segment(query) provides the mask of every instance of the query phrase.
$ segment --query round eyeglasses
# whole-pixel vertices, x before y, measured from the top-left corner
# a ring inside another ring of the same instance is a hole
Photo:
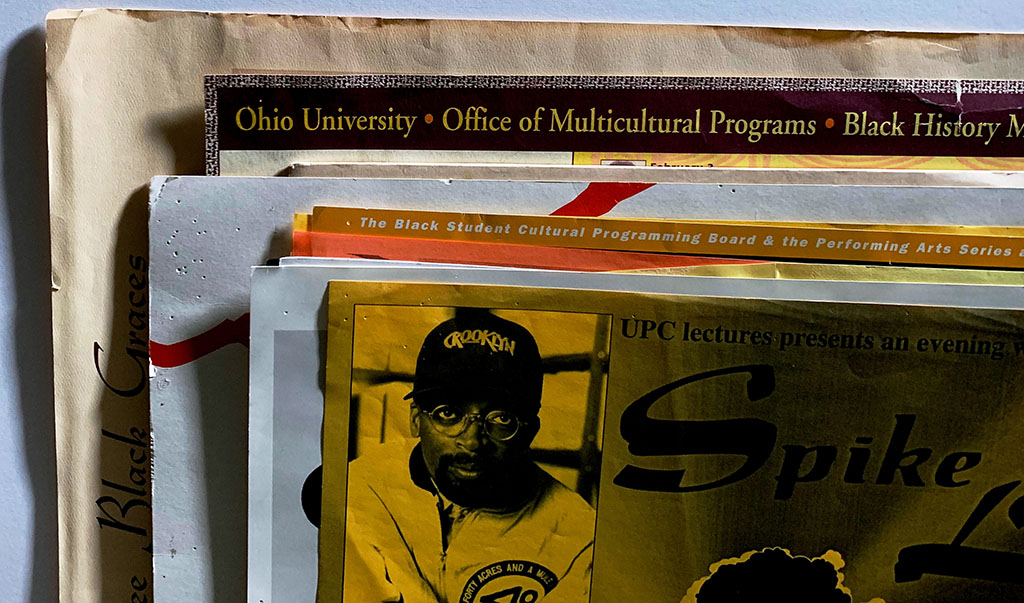
[[[473,421],[479,421],[488,437],[496,441],[508,441],[517,434],[521,424],[520,419],[510,412],[502,410],[495,410],[482,415],[478,413],[468,413],[457,407],[449,405],[439,405],[428,413],[432,423],[437,431],[450,437],[456,437],[462,435]]]

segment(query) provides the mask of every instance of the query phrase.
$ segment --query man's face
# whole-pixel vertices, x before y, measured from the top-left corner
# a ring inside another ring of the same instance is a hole
[[[518,417],[519,427],[515,435],[507,440],[501,440],[503,426],[513,414],[506,406],[488,401],[474,401],[446,400],[436,406],[430,406],[434,416],[418,407],[415,402],[411,406],[411,435],[420,438],[424,463],[441,493],[451,500],[463,506],[486,506],[491,494],[504,490],[514,472],[521,467],[539,425],[537,418]],[[464,429],[460,434],[458,425],[452,427],[451,420],[468,415]],[[491,419],[490,436],[484,422],[489,415]]]

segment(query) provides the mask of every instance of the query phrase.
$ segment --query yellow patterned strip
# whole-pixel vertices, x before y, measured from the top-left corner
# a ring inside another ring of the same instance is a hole
[[[804,225],[565,217],[561,216],[523,216],[399,210],[378,210],[335,207],[315,207],[310,224],[311,231],[320,232],[436,240],[462,241],[623,251],[811,261],[834,261],[854,263],[886,263],[997,268],[1024,268],[1024,233],[1017,229],[942,229],[906,227],[845,227],[840,225],[808,224]]]
[[[971,157],[872,156],[840,155],[794,155],[633,153],[575,152],[573,161],[575,165],[612,165],[619,164],[664,167],[714,167],[858,169],[969,170],[1024,170],[1024,157],[993,158]]]

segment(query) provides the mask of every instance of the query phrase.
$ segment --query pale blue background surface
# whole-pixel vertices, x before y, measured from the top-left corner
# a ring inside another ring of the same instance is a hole
[[[44,0],[0,0],[0,78],[0,275],[0,376],[0,536],[0,602],[57,600],[57,549],[49,289],[49,262],[44,91],[44,18],[47,11],[58,8],[84,8],[101,4],[64,5]],[[1019,0],[792,0],[774,3],[742,0],[606,3],[578,0],[518,0],[511,2],[436,0],[383,0],[356,2],[243,0],[156,0],[115,4],[120,7],[323,14],[431,18],[449,17],[548,20],[657,22],[929,31],[984,31],[1015,32],[1024,30],[1024,10]]]

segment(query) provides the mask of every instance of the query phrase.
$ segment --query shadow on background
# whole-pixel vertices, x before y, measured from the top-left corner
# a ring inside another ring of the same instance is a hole
[[[32,521],[32,556],[24,562],[31,573],[27,601],[56,601],[58,586],[58,550],[51,324],[49,239],[45,90],[45,37],[43,28],[34,28],[24,33],[12,46],[7,55],[0,106],[2,125],[0,135],[3,151],[2,179],[12,251],[13,300],[15,312],[14,339],[8,352],[15,360],[18,380],[18,401],[22,415],[23,447],[33,500]]]

